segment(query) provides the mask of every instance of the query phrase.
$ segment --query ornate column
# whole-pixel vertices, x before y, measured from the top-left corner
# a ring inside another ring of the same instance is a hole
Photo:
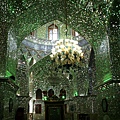
[[[7,49],[7,42],[8,30],[9,28],[7,23],[5,22],[0,22],[0,77],[5,77],[6,71],[6,63]]]
[[[119,0],[114,0],[113,4],[112,5],[111,15],[109,21],[109,29],[108,33],[109,32],[110,48],[111,65],[112,70],[113,80],[120,80],[120,31],[119,27],[120,23],[119,8],[119,2],[120,4]]]
[[[98,105],[98,116],[100,120],[103,119],[107,118],[113,120],[111,119],[119,120],[120,110],[119,112],[120,106],[119,101],[119,97],[120,79],[120,33],[119,26],[120,22],[119,11],[119,0],[114,0],[112,4],[112,8],[111,8],[109,21],[108,26],[108,33],[109,45],[110,63],[111,73],[112,75],[111,80],[102,85],[98,87],[97,101],[99,102]],[[108,78],[109,78],[109,75],[105,77]]]

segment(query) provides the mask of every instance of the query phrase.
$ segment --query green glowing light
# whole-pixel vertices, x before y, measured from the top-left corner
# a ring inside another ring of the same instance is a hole
[[[112,79],[112,75],[113,74],[109,73],[105,75],[103,79],[104,82],[106,82]]]
[[[74,96],[78,96],[78,92],[76,91],[74,94]]]
[[[6,71],[6,76],[5,77],[7,78],[13,75],[8,71]]]
[[[65,96],[62,96],[62,99],[65,99]]]
[[[47,96],[44,96],[43,100],[47,100]]]

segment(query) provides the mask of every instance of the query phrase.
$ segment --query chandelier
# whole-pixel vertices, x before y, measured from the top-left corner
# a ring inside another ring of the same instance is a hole
[[[53,49],[52,50],[52,54],[50,56],[51,59],[53,64],[55,65],[62,66],[67,66],[65,67],[73,66],[77,66],[75,65],[80,66],[82,63],[82,61],[84,57],[83,58],[83,53],[81,48],[78,44],[78,41],[66,39],[63,40],[62,38],[61,40],[57,41]]]

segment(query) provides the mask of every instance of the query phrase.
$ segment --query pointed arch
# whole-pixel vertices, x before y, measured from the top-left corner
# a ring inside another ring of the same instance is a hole
[[[57,40],[58,38],[58,26],[55,24],[50,24],[52,25],[48,26],[48,39],[51,40]]]
[[[61,89],[60,92],[60,93],[59,97],[63,97],[66,98],[66,90],[65,89]]]
[[[36,92],[36,99],[42,99],[42,90],[40,89],[39,88]]]
[[[48,96],[51,97],[54,95],[54,90],[52,89],[51,88],[48,92]]]

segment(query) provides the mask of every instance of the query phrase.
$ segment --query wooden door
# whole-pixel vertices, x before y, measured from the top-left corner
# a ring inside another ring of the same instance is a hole
[[[48,107],[48,114],[49,118],[47,119],[52,120],[62,120],[62,109],[63,108],[59,107],[55,106],[57,107]]]
[[[64,120],[64,102],[45,102],[45,120]]]
[[[24,108],[18,108],[16,112],[15,120],[24,120]]]

